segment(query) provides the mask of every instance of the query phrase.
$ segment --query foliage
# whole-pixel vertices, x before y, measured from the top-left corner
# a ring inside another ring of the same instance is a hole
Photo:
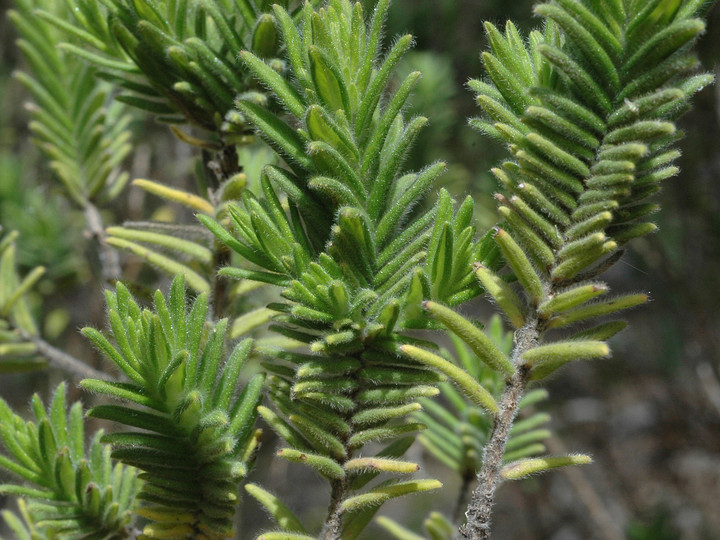
[[[467,199],[454,217],[449,194],[442,192],[438,210],[407,215],[408,210],[445,167],[436,163],[417,173],[403,174],[401,163],[426,118],[403,121],[400,112],[419,74],[409,74],[390,101],[381,100],[395,66],[411,44],[410,36],[400,37],[382,61],[378,63],[381,29],[387,2],[380,2],[367,29],[359,3],[331,2],[327,9],[314,12],[306,5],[302,35],[285,10],[275,8],[296,85],[283,80],[259,57],[243,52],[245,63],[296,120],[299,129],[251,101],[239,101],[239,109],[284,158],[290,169],[266,166],[261,178],[263,198],[244,192],[242,205],[229,205],[229,228],[199,216],[223,242],[260,269],[230,267],[220,273],[239,279],[253,279],[281,286],[286,302],[273,304],[279,331],[310,346],[315,355],[269,350],[264,355],[289,362],[266,365],[273,375],[269,380],[270,393],[281,415],[262,407],[261,414],[291,446],[279,455],[312,466],[331,481],[333,501],[323,535],[354,538],[380,504],[391,497],[439,486],[435,481],[409,482],[378,486],[363,494],[350,496],[371,479],[361,473],[370,469],[403,475],[418,469],[413,463],[373,458],[353,458],[367,442],[396,438],[417,430],[418,424],[397,422],[419,406],[413,399],[436,392],[431,386],[439,377],[415,363],[398,359],[393,351],[401,328],[423,323],[419,302],[426,293],[457,303],[479,291],[468,269],[479,249],[473,239],[472,201]],[[402,441],[386,449],[384,457],[399,457],[407,444]],[[277,194],[287,197],[287,211]]]
[[[607,285],[594,279],[620,259],[620,245],[656,229],[645,217],[658,208],[645,200],[659,190],[658,183],[678,172],[670,163],[680,154],[672,147],[679,137],[673,120],[687,109],[690,97],[713,79],[708,75],[692,75],[697,62],[687,48],[704,29],[704,22],[694,17],[704,2],[583,3],[560,0],[538,5],[534,11],[546,19],[544,33],[532,32],[526,45],[512,23],[507,24],[504,35],[491,24],[485,24],[492,51],[481,55],[489,78],[470,83],[486,116],[473,122],[478,129],[507,143],[514,160],[493,171],[508,192],[497,196],[500,213],[506,221],[493,235],[522,291],[522,298],[493,271],[476,264],[477,277],[518,332],[513,357],[514,368],[505,372],[509,387],[504,396],[506,414],[496,415],[494,441],[489,441],[478,487],[469,508],[463,536],[487,538],[494,484],[501,475],[499,461],[505,447],[514,411],[527,383],[544,378],[569,361],[607,357],[611,353],[604,341],[625,326],[619,321],[606,322],[558,340],[545,339],[546,332],[588,322],[647,301],[644,294],[625,295],[605,300],[593,300],[609,292]]]
[[[492,426],[491,420],[482,408],[477,407],[448,383],[441,383],[439,387],[443,400],[439,403],[434,400],[425,398],[419,400],[424,410],[413,414],[414,418],[428,427],[417,439],[433,456],[456,472],[464,482],[472,483],[482,463],[483,449],[489,437]],[[519,404],[519,417],[515,419],[503,460],[507,463],[523,458],[543,453],[546,449],[542,441],[551,435],[545,424],[551,420],[549,414],[542,412],[524,414],[534,405],[546,399],[548,395],[545,389],[535,388],[525,396]],[[505,386],[503,378],[480,361],[467,344],[452,334],[453,353],[442,350],[441,355],[464,368],[484,388],[488,389],[497,402]],[[501,318],[495,314],[489,323],[487,332],[491,340],[504,354],[509,354],[512,343],[512,334],[503,332]]]
[[[35,421],[26,421],[13,413],[4,401],[0,399],[0,439],[10,455],[0,457],[0,465],[33,487],[10,484],[0,484],[0,493],[21,496],[28,499],[27,516],[32,528],[45,538],[99,538],[118,539],[127,537],[132,519],[139,483],[134,468],[111,464],[110,447],[100,443],[102,431],[96,433],[86,453],[81,403],[76,402],[68,411],[66,405],[66,388],[63,382],[58,387],[47,411],[37,394],[33,396],[32,405]],[[18,538],[22,538],[24,528],[19,521],[6,517]]]
[[[212,238],[203,227],[153,222],[127,222],[120,226],[107,227],[107,242],[113,247],[131,252],[170,275],[183,275],[188,286],[199,293],[209,293],[213,259]],[[215,215],[216,211],[213,205],[204,198],[180,189],[172,188],[150,180],[136,179],[133,184],[167,201],[179,204],[194,211]]]
[[[544,34],[531,33],[527,47],[513,25],[508,23],[504,35],[488,23],[486,27],[493,52],[482,53],[489,80],[471,82],[486,116],[473,122],[478,128],[507,142],[515,160],[493,170],[508,194],[497,196],[506,224],[495,231],[495,239],[523,290],[524,301],[493,272],[477,266],[477,276],[514,326],[531,328],[538,334],[590,321],[645,302],[646,295],[636,294],[597,300],[608,292],[608,286],[594,279],[619,259],[621,246],[632,239],[652,232],[656,227],[645,219],[659,207],[645,200],[660,189],[658,183],[678,172],[672,163],[680,153],[671,146],[681,137],[672,121],[685,111],[692,95],[713,79],[708,75],[693,75],[697,60],[687,49],[704,29],[704,22],[694,17],[702,2],[588,5],[563,0],[536,6],[536,12],[547,19]],[[623,327],[619,322],[609,322],[573,335],[572,340],[533,344],[520,353],[530,380],[540,380],[568,361],[608,356],[609,350],[601,343]]]
[[[427,111],[434,97],[443,105],[455,96],[451,70],[440,67],[435,56],[407,55],[414,38],[403,34],[384,47],[383,32],[390,0],[363,3],[340,0],[271,3],[266,0],[16,0],[12,16],[30,72],[16,75],[32,95],[30,130],[70,199],[83,210],[105,281],[115,286],[105,292],[109,331],[85,328],[83,334],[119,372],[104,374],[44,342],[30,314],[28,296],[44,271],[37,267],[22,278],[16,263],[15,233],[0,242],[0,370],[36,367],[36,355],[83,378],[82,388],[121,402],[94,404],[87,416],[122,424],[123,431],[94,435],[86,459],[81,405],[66,410],[64,385],[59,387],[47,412],[37,396],[33,400],[34,423],[21,420],[0,400],[0,437],[8,453],[0,463],[22,481],[0,485],[0,492],[21,496],[20,515],[2,514],[18,538],[233,538],[239,485],[247,478],[259,445],[258,412],[283,442],[276,458],[306,465],[329,484],[330,502],[322,526],[315,531],[264,485],[245,484],[245,491],[265,508],[277,526],[260,539],[358,539],[386,500],[441,488],[438,480],[414,478],[418,464],[404,457],[415,439],[462,479],[453,519],[431,511],[423,526],[432,539],[487,538],[496,486],[555,468],[590,463],[586,455],[545,456],[547,413],[516,414],[548,395],[532,386],[571,361],[609,357],[607,340],[626,326],[616,313],[646,302],[646,293],[608,297],[609,286],[598,278],[621,258],[626,243],[656,230],[648,217],[659,208],[648,199],[676,172],[677,119],[711,77],[697,73],[692,46],[705,27],[700,17],[709,5],[701,0],[550,0],[535,7],[544,24],[525,39],[511,22],[502,31],[486,23],[490,49],[482,54],[486,77],[469,82],[483,113],[471,125],[506,145],[511,158],[493,170],[502,190],[496,196],[501,223],[485,232],[473,196],[456,203],[447,189],[434,189],[447,165],[434,161],[436,140],[422,136]],[[153,114],[199,154],[195,191],[137,178],[134,186],[196,214],[199,224],[131,221],[105,229],[97,207],[115,201],[130,177],[119,168],[130,151],[129,117],[121,103]],[[156,290],[150,307],[142,308],[143,282],[133,294],[123,282],[116,249],[131,252],[174,278],[167,296]],[[499,313],[484,328],[462,304],[484,294]],[[421,536],[382,516],[376,522],[395,538],[417,540]],[[413,110],[411,96],[421,77],[414,65],[431,71]],[[450,130],[453,114],[437,114],[440,129]],[[442,334],[451,337],[452,353],[437,346]],[[253,144],[256,135],[273,150]],[[143,532],[132,528],[139,515]]]
[[[22,268],[31,268],[42,265],[46,267],[46,279],[65,282],[73,278],[81,280],[89,273],[84,260],[76,248],[78,244],[82,244],[82,217],[76,212],[72,212],[68,200],[55,196],[57,190],[48,189],[39,180],[31,181],[32,169],[27,162],[8,152],[0,154],[0,224],[17,231],[23,240],[17,247],[17,264]]]
[[[30,336],[38,334],[38,329],[29,307],[27,296],[44,272],[44,267],[37,267],[22,279],[19,275],[16,266],[16,247],[17,233],[13,231],[0,238],[0,373],[22,371],[42,367],[46,364],[36,356],[37,349],[35,344],[30,340]]]
[[[211,132],[220,132],[231,143],[244,135],[244,121],[233,108],[237,95],[247,93],[263,101],[262,96],[250,86],[246,70],[237,56],[237,51],[251,49],[260,56],[271,60],[276,70],[283,71],[283,62],[277,58],[278,45],[274,18],[267,12],[271,4],[265,0],[198,0],[166,2],[117,0],[100,3],[90,0],[79,0],[71,21],[59,18],[44,10],[37,11],[38,15],[69,31],[72,36],[94,51],[68,42],[61,47],[97,65],[102,77],[118,84],[124,91],[119,100],[157,115],[163,121],[174,123],[187,121]]]
[[[36,0],[18,0],[9,15],[22,38],[17,42],[28,62],[32,74],[17,72],[16,76],[30,92],[35,102],[31,107],[33,119],[30,125],[39,146],[49,159],[49,164],[71,198],[83,208],[89,200],[111,200],[122,190],[129,177],[127,173],[119,174],[117,167],[131,151],[130,134],[127,129],[130,118],[119,104],[108,105],[108,97],[111,87],[96,80],[94,70],[78,59],[55,47],[61,36],[56,29],[35,17],[34,10],[40,3]],[[59,1],[54,0],[40,4],[55,17],[67,18],[71,11]]]
[[[418,440],[432,456],[455,472],[461,480],[460,492],[452,521],[438,512],[431,512],[424,522],[425,532],[433,539],[452,540],[457,528],[456,523],[465,508],[468,490],[472,485],[482,464],[484,447],[489,439],[492,427],[492,420],[483,409],[475,405],[448,383],[441,383],[439,387],[442,400],[423,398],[419,400],[424,410],[413,413],[415,419],[425,425],[426,429],[418,436]],[[519,416],[515,419],[503,458],[505,464],[543,453],[547,450],[542,442],[552,434],[545,426],[551,417],[545,412],[527,412],[536,404],[546,399],[549,392],[540,388],[534,388],[519,402]],[[504,386],[504,380],[499,373],[490,369],[478,359],[469,346],[455,335],[450,334],[454,352],[442,350],[441,355],[446,359],[462,367],[484,388],[489,390],[495,400],[500,399]],[[487,333],[493,343],[505,354],[510,354],[513,334],[504,332],[501,319],[495,314],[488,324]],[[399,540],[417,539],[421,538],[395,521],[383,516],[377,519],[377,523]]]
[[[84,388],[120,399],[130,405],[99,405],[89,410],[89,416],[110,420],[147,432],[124,431],[108,434],[101,440],[113,446],[112,457],[144,471],[138,476],[144,481],[139,498],[147,502],[138,512],[153,522],[144,529],[146,538],[194,537],[210,539],[232,537],[234,509],[238,481],[246,476],[257,442],[253,424],[263,379],[262,375],[255,376],[238,397],[234,396],[238,375],[253,345],[248,339],[237,345],[230,356],[224,361],[227,319],[206,326],[207,298],[201,294],[187,311],[184,281],[181,276],[174,280],[167,300],[158,290],[154,298],[154,312],[140,308],[123,285],[118,284],[116,293],[107,292],[108,318],[117,347],[113,346],[103,334],[90,327],[82,331],[132,381],[127,383],[89,379],[82,382]]]

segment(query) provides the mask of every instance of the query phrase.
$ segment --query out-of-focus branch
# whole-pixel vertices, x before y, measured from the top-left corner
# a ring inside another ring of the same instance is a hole
[[[61,350],[54,347],[37,335],[31,334],[22,330],[18,330],[21,337],[26,341],[33,343],[37,349],[38,353],[47,358],[51,364],[58,368],[73,374],[76,378],[86,378],[109,379],[108,374],[93,368],[80,360]]]
[[[696,371],[700,383],[709,401],[714,407],[716,412],[720,415],[720,381],[709,363],[703,362],[697,366]]]
[[[105,232],[101,215],[96,206],[87,200],[84,206],[84,211],[87,228],[87,231],[93,242],[100,262],[102,277],[105,282],[111,282],[119,278],[121,274],[121,268],[117,251],[105,241]]]

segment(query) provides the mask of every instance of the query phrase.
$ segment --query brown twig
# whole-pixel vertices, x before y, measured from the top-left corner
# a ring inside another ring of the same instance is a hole
[[[478,475],[478,484],[473,492],[466,513],[467,522],[459,530],[459,538],[477,540],[489,540],[491,536],[490,526],[491,514],[503,459],[511,427],[518,410],[518,406],[528,382],[529,371],[521,365],[520,359],[523,353],[537,345],[538,335],[538,319],[531,319],[515,333],[515,345],[513,353],[513,362],[518,368],[515,374],[507,384],[499,404],[499,411],[494,419],[491,434],[485,449],[482,467]]]
[[[324,540],[341,540],[342,526],[342,504],[347,494],[347,482],[344,480],[337,480],[332,483],[332,487],[330,504],[328,510],[328,516],[323,527],[320,537]]]

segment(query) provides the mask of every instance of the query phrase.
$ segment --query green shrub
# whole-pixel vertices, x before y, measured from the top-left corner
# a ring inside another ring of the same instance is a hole
[[[125,425],[126,431],[97,432],[85,454],[83,416],[77,403],[66,412],[64,383],[58,387],[49,410],[33,397],[34,420],[23,421],[0,400],[0,438],[8,454],[0,462],[17,480],[0,486],[0,492],[20,497],[20,515],[2,514],[17,538],[230,538],[244,531],[234,520],[240,489],[257,461],[261,429],[255,427],[258,414],[282,442],[276,458],[306,465],[328,483],[329,505],[322,525],[301,520],[267,488],[250,482],[244,486],[276,522],[260,539],[354,539],[361,535],[387,500],[442,488],[439,480],[415,477],[420,465],[405,456],[415,439],[462,480],[454,517],[431,512],[424,525],[432,539],[490,538],[491,513],[497,485],[555,468],[590,463],[587,455],[546,455],[547,414],[536,408],[548,393],[535,385],[569,362],[610,357],[609,339],[627,325],[616,314],[648,301],[645,293],[611,295],[600,276],[620,260],[628,243],[657,229],[648,217],[660,208],[651,198],[677,171],[678,118],[713,77],[698,73],[692,46],[705,29],[706,2],[698,0],[552,0],[534,7],[543,27],[524,36],[509,21],[503,31],[486,22],[485,76],[469,83],[482,112],[470,125],[507,147],[508,159],[492,170],[500,185],[495,218],[471,196],[455,202],[448,189],[436,187],[447,164],[434,161],[440,139],[449,136],[456,116],[437,107],[439,130],[423,136],[426,108],[458,98],[448,70],[434,56],[407,55],[414,37],[405,34],[384,45],[383,30],[390,0],[307,2],[252,0],[16,0],[11,15],[28,68],[16,76],[31,93],[32,136],[68,200],[84,214],[96,287],[114,286],[105,291],[108,331],[85,328],[83,333],[113,368],[103,372],[46,342],[33,313],[31,295],[45,269],[17,270],[16,243],[33,242],[10,232],[0,243],[0,371],[15,371],[48,363],[82,379],[82,388],[113,399],[90,407],[87,416]],[[134,188],[195,213],[198,222],[140,220],[105,227],[103,220],[119,211],[129,176],[123,164],[132,151],[131,120],[149,112],[198,155],[194,190],[138,178]],[[168,295],[154,289],[146,274],[123,271],[118,250],[134,255],[173,279]],[[498,313],[487,326],[459,313],[460,306],[479,296],[489,297]],[[383,515],[377,525],[400,540],[423,538]],[[430,70],[420,99],[408,104],[422,74],[412,67]],[[27,224],[17,223],[25,236],[37,234]],[[439,345],[443,333],[452,341],[450,350]]]

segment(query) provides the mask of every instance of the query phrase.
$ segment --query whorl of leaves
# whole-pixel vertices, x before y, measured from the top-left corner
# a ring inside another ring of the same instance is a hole
[[[13,413],[5,402],[0,399],[0,439],[7,455],[0,455],[0,466],[21,480],[24,484],[0,484],[0,493],[15,495],[26,499],[25,525],[17,518],[6,514],[5,519],[20,539],[27,533],[26,528],[37,531],[47,538],[68,539],[91,538],[103,538],[119,540],[128,536],[134,513],[140,482],[134,468],[112,463],[110,447],[101,443],[102,430],[95,434],[86,452],[85,446],[84,417],[80,403],[75,403],[68,412],[66,405],[66,388],[64,383],[59,385],[47,411],[38,396],[34,395],[32,401],[34,421],[26,421]]]
[[[113,445],[113,457],[142,470],[139,476],[144,482],[139,497],[146,504],[137,512],[151,521],[142,533],[148,538],[199,538],[216,539],[232,537],[234,509],[238,501],[237,484],[247,473],[257,442],[253,426],[263,382],[263,375],[253,377],[239,395],[236,391],[240,372],[251,351],[251,340],[240,342],[227,358],[225,350],[227,319],[214,324],[206,323],[207,298],[201,294],[188,311],[182,275],[174,280],[167,299],[158,290],[154,299],[154,311],[141,309],[124,286],[118,283],[116,292],[107,291],[108,316],[114,345],[99,331],[86,327],[83,332],[103,354],[113,361],[130,380],[122,383],[86,379],[81,383],[85,388],[123,400],[124,405],[99,405],[89,411],[89,416],[113,421],[142,431],[115,432],[104,436],[103,441]]]

